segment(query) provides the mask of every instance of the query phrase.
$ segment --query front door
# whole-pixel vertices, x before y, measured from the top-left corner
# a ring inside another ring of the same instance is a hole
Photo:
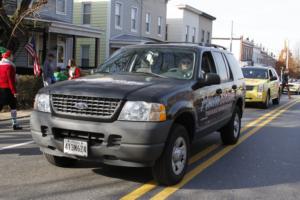
[[[196,99],[195,104],[197,110],[197,114],[198,122],[197,124],[199,128],[198,132],[202,132],[205,130],[215,122],[218,118],[218,113],[216,112],[219,105],[220,100],[220,96],[215,92],[219,89],[220,85],[212,85],[210,86],[205,86],[198,89],[194,91],[195,101]],[[203,79],[207,73],[217,73],[214,60],[211,52],[209,51],[205,51],[207,52],[203,52],[201,57],[200,74],[200,75]]]

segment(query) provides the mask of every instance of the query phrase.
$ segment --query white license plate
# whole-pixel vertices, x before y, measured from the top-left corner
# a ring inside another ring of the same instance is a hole
[[[82,141],[70,139],[64,139],[64,153],[72,155],[76,155],[84,157],[87,157],[88,155],[88,145],[86,141]]]

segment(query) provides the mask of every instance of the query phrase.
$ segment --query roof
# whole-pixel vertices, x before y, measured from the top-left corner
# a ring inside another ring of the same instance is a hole
[[[244,66],[243,68],[257,69],[269,69],[273,68],[274,69],[273,67],[269,66]]]
[[[228,53],[232,53],[228,51],[224,48],[224,47],[212,44],[203,44],[189,43],[185,43],[167,42],[159,42],[161,43],[153,42],[147,43],[142,43],[132,46],[128,46],[128,48],[132,48],[147,47],[164,47],[177,48],[175,47],[186,48],[209,49],[217,49],[220,51]]]
[[[177,5],[177,8],[181,9],[185,9],[189,11],[199,15],[208,19],[212,20],[216,20],[216,17],[213,16],[208,14],[193,7],[186,4],[179,4],[181,5]]]
[[[162,42],[156,39],[144,37],[136,36],[127,34],[123,34],[111,38],[110,41],[112,47],[120,47],[126,45],[143,44],[149,42]]]
[[[24,19],[28,20],[47,24],[49,24],[47,26],[48,28],[50,33],[57,33],[61,34],[72,35],[80,37],[87,37],[96,38],[100,38],[104,31],[100,29],[89,27],[81,25],[77,25],[70,23],[54,20],[51,18],[44,19],[36,18],[31,18],[29,17]]]

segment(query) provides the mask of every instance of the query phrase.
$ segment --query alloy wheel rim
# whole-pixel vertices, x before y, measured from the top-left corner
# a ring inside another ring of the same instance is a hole
[[[187,146],[185,141],[183,137],[178,137],[175,142],[173,147],[172,156],[172,167],[174,174],[178,175],[181,174],[185,167],[187,158]]]
[[[234,121],[234,137],[237,138],[239,133],[240,127],[240,119],[237,113],[236,113]]]

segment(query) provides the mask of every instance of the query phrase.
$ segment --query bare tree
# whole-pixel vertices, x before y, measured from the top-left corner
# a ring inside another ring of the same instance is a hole
[[[8,15],[4,6],[3,0],[0,0],[0,46],[3,46],[13,51],[14,53],[19,47],[20,43],[18,39],[19,38],[23,36],[23,37],[28,35],[28,31],[26,27],[23,23],[24,19],[29,16],[35,16],[35,12],[36,13],[49,1],[45,0],[39,0],[35,1],[31,0],[22,0],[21,4],[20,5],[11,16]]]

